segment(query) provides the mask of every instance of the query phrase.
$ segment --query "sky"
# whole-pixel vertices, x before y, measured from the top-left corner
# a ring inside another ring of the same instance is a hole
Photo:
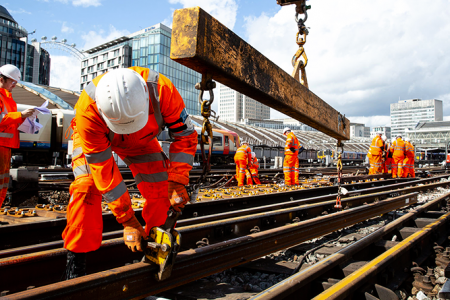
[[[304,48],[308,58],[306,70],[310,90],[353,122],[364,123],[369,127],[390,125],[390,104],[407,99],[438,99],[444,102],[444,120],[450,120],[450,4],[450,0],[435,0],[426,2],[415,0],[399,0],[395,1],[379,0],[363,1],[309,0],[308,4],[312,6],[306,22],[309,32]],[[174,10],[186,7],[199,6],[213,16],[288,73],[292,74],[291,58],[299,48],[294,39],[297,32],[294,6],[278,6],[275,0],[133,0],[126,1],[104,0],[12,0],[2,4],[19,24],[30,32],[37,30],[30,38],[36,38],[57,36],[59,40],[66,38],[69,44],[75,43],[78,49],[85,50],[115,38],[132,33],[161,22],[170,27]],[[80,62],[60,50],[50,50],[52,60],[50,85],[76,90],[79,86]],[[283,115],[271,109],[271,118],[278,118]],[[218,108],[216,100],[212,108]]]

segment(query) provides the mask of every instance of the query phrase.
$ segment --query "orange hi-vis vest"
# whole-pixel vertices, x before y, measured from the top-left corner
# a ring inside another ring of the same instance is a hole
[[[404,158],[405,150],[405,145],[404,141],[400,138],[399,138],[393,142],[391,148],[391,152],[393,152],[393,157],[400,158]]]
[[[20,139],[19,132],[17,129],[23,121],[21,112],[17,112],[17,105],[13,99],[12,94],[8,91],[0,87],[0,146],[11,148],[20,148]]]
[[[85,155],[88,166],[77,166],[75,176],[79,176],[84,172],[91,173],[96,187],[110,205],[115,201],[126,202],[130,201],[126,186],[112,155],[113,151],[124,157],[126,163],[139,163],[139,159],[143,161],[161,160],[162,154],[154,155],[143,155],[142,150],[167,126],[175,141],[171,143],[169,151],[170,164],[166,172],[151,174],[139,174],[135,176],[136,183],[143,181],[151,182],[170,181],[177,182],[187,186],[189,182],[189,171],[191,170],[197,145],[197,133],[186,111],[183,99],[170,81],[166,77],[147,68],[132,67],[130,68],[140,74],[147,83],[150,99],[148,123],[140,130],[131,134],[115,134],[107,126],[98,110],[95,100],[95,89],[103,74],[97,77],[83,90],[75,107],[76,113],[72,125],[79,135],[80,145],[72,151],[74,158],[81,153]],[[133,162],[127,162],[128,157],[132,158]],[[116,218],[121,218],[115,212]]]
[[[383,154],[382,153],[382,151],[384,143],[383,142],[381,138],[377,134],[372,141],[369,152],[370,152],[371,155],[375,155],[375,156]]]
[[[247,162],[247,164],[251,164],[252,160],[251,152],[251,148],[248,146],[244,144],[237,149],[234,159],[235,161],[240,160],[246,160]]]
[[[258,159],[256,156],[254,159],[253,157],[252,164],[253,162],[252,169],[254,169],[258,170],[259,168],[259,164]]]
[[[297,138],[293,132],[292,131],[288,133],[286,142],[285,147],[285,155],[298,155],[298,152],[301,145],[300,144]],[[290,149],[290,148],[294,148],[295,150],[293,153]]]
[[[414,158],[414,146],[409,142],[405,141],[405,152],[407,157],[410,158]]]

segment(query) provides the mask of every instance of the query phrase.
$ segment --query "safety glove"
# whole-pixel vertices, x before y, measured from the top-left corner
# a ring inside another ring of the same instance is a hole
[[[296,149],[293,147],[291,147],[289,148],[291,152],[295,153]]]
[[[190,200],[188,194],[184,185],[176,182],[169,181],[168,190],[169,198],[171,205],[174,210],[178,212],[181,211],[181,208],[184,208],[185,204]]]
[[[132,217],[132,218],[127,221],[121,224],[124,226],[124,236],[123,236],[125,244],[127,245],[130,250],[134,252],[139,251],[143,252],[142,251],[141,242],[141,238],[145,239],[149,238],[148,237],[143,228],[135,216]]]

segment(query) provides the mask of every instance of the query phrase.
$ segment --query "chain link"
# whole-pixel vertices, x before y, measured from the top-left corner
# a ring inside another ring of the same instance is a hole
[[[341,198],[342,194],[341,187],[342,171],[343,167],[342,160],[342,155],[344,151],[344,144],[339,140],[337,144],[336,150],[338,155],[337,168],[337,174],[338,190],[335,208],[340,209],[342,209]],[[339,153],[339,148],[341,148],[341,150]]]
[[[295,19],[297,23],[298,29],[296,36],[296,42],[299,46],[299,50],[295,53],[291,61],[294,69],[292,76],[304,86],[309,89],[306,73],[306,68],[308,60],[306,53],[303,46],[305,45],[306,41],[306,37],[309,33],[305,23],[308,17],[307,10],[311,8],[311,6],[306,6],[304,2],[300,4],[296,4],[296,12]],[[299,18],[299,14],[304,14],[304,18]],[[303,60],[299,60],[302,56]]]
[[[211,168],[210,161],[211,160],[212,146],[213,135],[212,126],[209,120],[211,116],[216,120],[216,113],[210,108],[214,100],[214,94],[213,90],[216,86],[216,82],[212,81],[212,77],[208,74],[202,76],[202,81],[196,84],[195,87],[196,89],[200,90],[199,97],[199,102],[201,105],[201,114],[204,118],[202,126],[201,136],[200,143],[201,153],[202,159],[203,169],[202,173],[197,182],[197,185],[204,183],[205,179]],[[210,95],[210,100],[203,100],[204,91],[208,90]],[[206,153],[205,145],[208,145],[208,153]]]

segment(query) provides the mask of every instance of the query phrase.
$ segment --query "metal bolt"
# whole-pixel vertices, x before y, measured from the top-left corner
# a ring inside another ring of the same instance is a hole
[[[128,291],[128,287],[129,286],[125,285],[123,287],[123,292],[127,292]]]

